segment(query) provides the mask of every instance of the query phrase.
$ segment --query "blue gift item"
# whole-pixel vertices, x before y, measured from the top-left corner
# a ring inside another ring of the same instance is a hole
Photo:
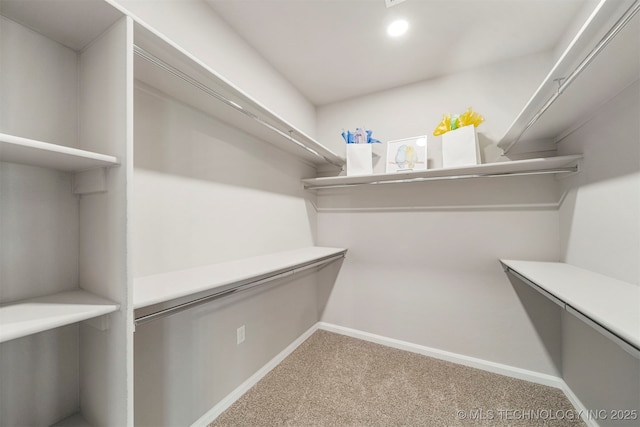
[[[372,131],[361,128],[356,128],[355,132],[347,131],[342,131],[341,135],[347,144],[356,144],[369,143],[367,144],[376,143],[381,143],[381,141],[376,139],[372,138]]]

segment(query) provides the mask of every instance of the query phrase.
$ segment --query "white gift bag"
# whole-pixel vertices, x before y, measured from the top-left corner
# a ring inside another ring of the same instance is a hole
[[[476,165],[481,163],[480,151],[478,145],[476,130],[474,125],[468,125],[446,133],[442,135],[442,156],[443,160],[442,165],[444,168],[462,166]]]
[[[373,174],[373,167],[372,144],[347,144],[347,176],[363,175]]]

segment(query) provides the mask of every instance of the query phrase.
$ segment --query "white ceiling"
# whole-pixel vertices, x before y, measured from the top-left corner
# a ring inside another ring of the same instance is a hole
[[[315,105],[321,105],[455,72],[554,48],[563,37],[567,28],[585,4],[585,0],[407,0],[387,9],[384,0],[206,0],[223,19]],[[399,17],[407,19],[410,25],[409,32],[399,39],[390,39],[386,34],[386,24]]]

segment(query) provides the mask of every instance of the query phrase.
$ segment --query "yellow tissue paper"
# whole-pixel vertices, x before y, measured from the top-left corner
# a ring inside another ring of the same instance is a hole
[[[478,126],[485,120],[482,116],[468,108],[466,112],[458,116],[458,115],[445,114],[433,133],[434,136],[438,136],[461,127],[471,125]]]
[[[473,112],[471,108],[468,108],[466,112],[459,116],[459,127],[467,126],[469,125],[473,125],[477,128],[483,121],[484,123],[484,119],[479,113]]]
[[[449,114],[445,114],[442,120],[438,125],[434,131],[433,135],[438,136],[450,131],[451,129],[451,115]]]

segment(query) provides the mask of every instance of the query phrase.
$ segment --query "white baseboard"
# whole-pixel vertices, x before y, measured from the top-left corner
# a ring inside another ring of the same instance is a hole
[[[507,365],[433,348],[328,323],[324,322],[318,322],[310,328],[271,360],[201,417],[190,427],[205,427],[213,421],[281,362],[318,329],[320,329],[398,349],[407,351],[463,365],[506,376],[552,387],[562,390],[589,427],[599,427],[595,420],[587,418],[588,411],[562,378],[554,376]]]
[[[268,362],[260,369],[229,394],[191,425],[191,427],[206,427],[227,409],[266,375],[280,363],[318,329],[318,323],[316,323],[282,351]]]
[[[588,427],[599,427],[599,425],[595,419],[589,416],[589,411],[571,389],[565,381],[562,381],[563,385],[562,389],[564,393],[568,399],[576,409],[576,411],[580,414],[582,419]]]

